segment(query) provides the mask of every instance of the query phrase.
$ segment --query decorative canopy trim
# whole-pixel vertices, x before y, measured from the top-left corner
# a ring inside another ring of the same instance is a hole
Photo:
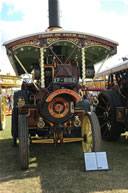
[[[102,43],[100,43],[96,41],[89,40],[85,40],[76,38],[70,38],[66,37],[68,38],[49,38],[37,40],[30,41],[24,42],[20,44],[18,44],[12,47],[13,52],[14,51],[19,48],[26,46],[31,46],[39,48],[47,48],[53,44],[57,42],[64,41],[72,43],[78,47],[81,48],[88,48],[94,46],[100,46],[106,48],[108,50],[112,49],[110,48],[112,47]]]
[[[28,45],[40,47],[46,46],[47,47],[51,42],[59,40],[63,40],[70,41],[74,42],[74,41],[78,43],[78,46],[83,47],[87,45],[85,44],[94,43],[94,41],[97,45],[97,43],[102,44],[108,46],[115,47],[119,44],[118,43],[108,39],[98,36],[90,34],[78,32],[62,31],[56,31],[52,32],[54,31],[50,32],[38,33],[25,36],[20,37],[4,43],[3,45],[8,49],[8,48],[13,47],[20,45]]]
[[[86,55],[86,66],[92,66],[97,63],[104,59],[107,55],[111,56],[117,53],[117,47],[118,43],[101,37],[89,34],[79,32],[59,31],[51,31],[53,32],[48,32],[33,34],[25,36],[6,42],[2,45],[6,46],[7,54],[13,67],[15,71],[18,76],[24,73],[18,64],[18,63],[14,57],[14,54],[18,56],[21,61],[26,68],[28,72],[32,72],[31,71],[33,67],[31,66],[35,63],[39,63],[40,57],[40,49],[44,47],[44,52],[45,58],[48,57],[49,52],[49,48],[51,51],[51,48],[59,45],[63,50],[62,49],[63,55],[67,56],[71,50],[74,46],[78,48],[76,52],[77,57],[79,62],[79,65],[81,65],[81,60],[80,49],[84,48]],[[66,49],[66,45],[67,43],[67,47]]]

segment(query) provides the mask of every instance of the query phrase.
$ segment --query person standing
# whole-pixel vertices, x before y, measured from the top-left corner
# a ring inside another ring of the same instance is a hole
[[[86,112],[90,112],[91,111],[90,107],[90,103],[88,99],[87,101],[87,96],[85,95],[83,96],[84,102],[84,108]]]
[[[9,110],[12,110],[12,103],[11,96],[9,94],[8,96],[7,100],[8,98]]]

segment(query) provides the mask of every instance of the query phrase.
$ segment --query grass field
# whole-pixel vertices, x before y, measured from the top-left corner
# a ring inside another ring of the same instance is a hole
[[[22,171],[19,166],[18,147],[12,147],[12,141],[10,133],[10,117],[7,117],[7,122],[5,131],[0,131],[0,193],[128,193],[128,184],[127,180],[128,174],[128,140],[126,140],[122,137],[119,141],[107,143],[108,142],[102,142],[102,150],[107,152],[108,161],[110,170],[106,171],[102,171],[84,172],[84,160],[81,145],[81,143],[74,143],[64,144],[63,146],[55,148],[52,144],[31,144],[30,161],[30,169],[26,171]]]

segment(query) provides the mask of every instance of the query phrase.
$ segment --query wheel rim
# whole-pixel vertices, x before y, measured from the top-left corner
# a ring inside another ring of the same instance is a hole
[[[82,136],[84,139],[82,142],[83,152],[92,152],[93,144],[93,139],[92,128],[90,120],[88,116],[86,116],[83,118],[82,127]]]

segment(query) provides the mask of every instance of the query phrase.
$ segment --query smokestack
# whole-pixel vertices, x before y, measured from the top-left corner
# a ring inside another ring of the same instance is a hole
[[[60,16],[59,4],[59,0],[48,0],[49,14],[49,26],[46,31],[51,31],[62,30],[62,28],[60,26],[60,19],[59,14]]]

